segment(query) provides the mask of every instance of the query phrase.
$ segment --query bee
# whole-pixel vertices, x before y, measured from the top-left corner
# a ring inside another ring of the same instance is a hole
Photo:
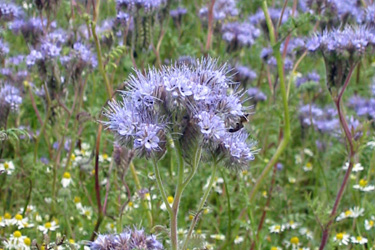
[[[244,127],[244,124],[248,122],[248,118],[249,114],[245,114],[241,116],[240,115],[240,119],[239,122],[237,122],[234,128],[230,128],[227,132],[234,133],[238,131]]]

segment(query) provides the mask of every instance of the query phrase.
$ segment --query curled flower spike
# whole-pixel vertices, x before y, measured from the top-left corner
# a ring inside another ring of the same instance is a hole
[[[210,59],[197,60],[194,64],[187,65],[178,63],[173,66],[165,67],[160,70],[149,69],[145,75],[138,71],[127,80],[128,90],[122,92],[122,102],[111,101],[105,112],[108,121],[103,122],[116,136],[118,143],[133,148],[138,156],[153,157],[159,158],[166,152],[166,142],[169,137],[181,143],[182,149],[186,163],[190,161],[199,146],[208,154],[210,159],[221,156],[221,158],[231,159],[231,164],[227,164],[228,167],[237,169],[245,167],[254,157],[253,142],[247,143],[248,134],[244,131],[242,123],[248,120],[248,108],[243,106],[241,98],[245,93],[236,91],[236,84],[227,75],[229,71],[225,65],[219,66],[216,60]]]

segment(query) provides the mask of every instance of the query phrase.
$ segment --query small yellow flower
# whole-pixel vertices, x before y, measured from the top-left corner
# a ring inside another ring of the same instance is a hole
[[[168,203],[171,204],[173,203],[174,199],[172,196],[168,196],[167,199]]]
[[[359,185],[364,188],[365,187],[367,186],[368,182],[367,180],[363,179],[362,178],[359,182]]]
[[[297,237],[292,237],[290,241],[291,244],[298,245],[299,243],[299,238]]]
[[[20,238],[22,235],[20,231],[15,231],[13,234],[14,237],[16,238]]]
[[[70,244],[74,244],[75,243],[74,239],[69,239],[69,242]]]
[[[27,237],[24,239],[24,244],[28,246],[32,245],[31,244],[31,239]]]
[[[12,217],[10,213],[5,213],[4,215],[4,219],[11,219]]]
[[[341,240],[343,239],[344,235],[343,233],[337,233],[336,235],[336,239]]]

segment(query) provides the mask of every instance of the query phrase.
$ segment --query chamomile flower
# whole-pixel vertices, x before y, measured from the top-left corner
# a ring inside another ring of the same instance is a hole
[[[62,186],[65,188],[67,188],[72,182],[71,176],[69,172],[65,172],[63,175],[63,177],[61,181]]]
[[[240,236],[237,235],[234,240],[235,245],[236,244],[239,244],[243,242],[244,241],[244,237]]]
[[[300,228],[299,231],[300,234],[305,236],[307,239],[312,240],[313,240],[313,232],[310,230],[306,228]]]
[[[347,218],[356,218],[363,215],[364,213],[364,209],[359,207],[354,207],[350,209],[345,211],[345,212],[340,213],[340,214],[336,219],[336,221],[340,221]]]
[[[103,162],[101,163],[106,162],[111,162],[112,158],[107,155],[109,154],[101,154],[103,155],[99,155],[99,162]]]
[[[354,185],[353,188],[356,189],[357,189],[364,192],[369,192],[375,190],[375,186],[373,185],[368,185],[368,181],[364,179],[361,179],[358,184]]]
[[[224,182],[223,178],[219,177],[215,177],[215,179],[212,187],[215,191],[216,193],[221,194],[222,192],[222,188],[220,184],[223,184]],[[203,186],[203,190],[206,190],[208,187],[210,180],[211,176],[207,181],[207,183]]]
[[[277,246],[273,246],[269,249],[272,250],[282,250],[282,248]]]
[[[311,162],[307,162],[303,167],[303,169],[305,172],[309,172],[312,171],[313,167],[312,163]]]
[[[225,235],[219,234],[214,234],[209,237],[216,240],[221,240],[221,241],[225,240]]]
[[[75,204],[76,208],[80,210],[81,208],[82,210],[82,206],[83,207],[81,202],[81,198],[77,196],[75,196],[73,201]]]
[[[59,225],[54,221],[50,221],[52,222],[47,222],[43,225],[38,226],[38,230],[39,230],[44,233],[42,234],[46,234],[50,231],[55,231],[58,227],[59,229]]]
[[[22,250],[26,248],[27,247],[25,243],[26,236],[22,236],[22,233],[19,231],[15,231],[10,237],[8,241],[5,241],[5,249],[22,249]],[[26,242],[28,242],[27,240]]]
[[[273,225],[269,227],[270,232],[273,233],[278,233],[276,234],[283,232],[285,230],[285,226],[283,225],[275,224],[277,225]]]
[[[172,206],[174,199],[172,196],[168,196],[167,199],[169,205]],[[165,203],[163,202],[161,206],[160,207],[161,210],[166,211],[167,211],[167,208]]]
[[[371,216],[370,220],[367,220],[366,218],[365,223],[365,228],[367,231],[372,229],[375,225],[375,217],[373,216]]]
[[[290,240],[290,244],[292,245],[293,249],[295,249],[300,245],[300,241],[298,237],[296,236],[292,237]]]
[[[356,237],[352,236],[351,238],[351,242],[355,244],[359,244],[362,245],[367,243],[368,242],[367,238],[361,237],[363,236],[358,236]]]
[[[5,172],[7,175],[11,175],[15,169],[15,167],[12,161],[7,161],[3,163],[0,163],[0,173],[3,172]]]
[[[334,236],[333,240],[339,244],[337,245],[348,245],[348,244],[350,240],[350,235],[344,232],[340,233],[338,233]]]
[[[93,210],[92,212],[92,208],[87,206],[83,206],[80,210],[80,214],[85,216],[90,220],[92,216]]]
[[[5,226],[8,226],[13,225],[12,222],[12,217],[10,213],[5,213],[3,217],[3,222]]]
[[[12,220],[11,219],[11,224],[14,225],[16,225],[18,229],[21,229],[25,227],[26,226],[28,226],[28,219],[26,218],[22,218],[24,217],[20,214],[16,214]]]
[[[292,220],[289,221],[289,222],[285,224],[285,228],[288,229],[295,229],[299,227],[300,225],[300,223],[298,223]]]
[[[105,228],[107,228],[105,229],[109,232],[116,232],[116,227],[114,223],[107,223]]]
[[[352,169],[352,172],[360,172],[364,170],[364,167],[359,163],[355,163]],[[349,162],[346,162],[344,166],[341,168],[345,171],[347,170],[349,166]]]

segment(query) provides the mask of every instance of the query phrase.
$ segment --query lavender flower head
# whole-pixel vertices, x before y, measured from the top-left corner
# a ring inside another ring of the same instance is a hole
[[[238,15],[240,13],[239,12],[236,6],[237,2],[234,0],[216,0],[214,5],[213,8],[213,16],[214,20],[223,20],[230,17],[234,17]],[[204,20],[208,20],[208,16],[209,10],[207,6],[200,9],[199,14],[200,18]]]
[[[252,99],[249,100],[255,103],[256,103],[268,100],[267,99],[267,96],[258,88],[254,87],[253,88],[249,88],[247,91],[248,96]]]
[[[23,13],[22,12],[21,8],[19,6],[9,3],[0,3],[0,21],[3,21],[8,22],[21,17]]]
[[[223,25],[222,30],[223,35],[222,36],[223,40],[227,42],[230,51],[236,50],[237,48],[244,47],[248,47],[252,46],[255,42],[256,38],[260,37],[260,30],[255,27],[251,24],[247,22],[242,23],[236,22],[230,22],[232,23],[227,23]]]
[[[0,59],[5,57],[9,52],[9,48],[7,44],[8,43],[3,42],[0,38]]]
[[[9,109],[14,112],[17,111],[19,106],[22,102],[22,98],[19,90],[13,86],[9,85],[10,84],[6,84],[2,86],[0,90],[0,103],[1,109]]]
[[[296,82],[295,83],[297,88],[301,87],[304,84],[310,82],[312,82],[316,84],[319,83],[320,79],[320,75],[314,71],[309,73],[308,73],[304,76],[297,78]]]
[[[164,249],[163,245],[158,241],[154,235],[146,235],[143,229],[138,230],[135,226],[134,229],[129,228],[125,229],[122,233],[118,234],[108,235],[99,234],[96,240],[89,243],[90,250],[111,250],[115,249],[130,250],[160,250]]]
[[[228,72],[226,65],[220,67],[214,59],[204,59],[196,61],[195,65],[177,64],[169,67],[165,67],[161,70],[151,69],[144,75],[137,70],[127,83],[129,90],[122,92],[122,102],[112,101],[105,113],[110,121],[104,122],[108,129],[112,130],[120,144],[131,146],[139,156],[160,158],[166,152],[166,138],[169,134],[175,141],[181,143],[187,163],[191,158],[191,153],[198,147],[202,147],[207,154],[222,155],[226,160],[231,159],[229,167],[236,166],[237,169],[245,167],[249,161],[254,158],[253,142],[247,142],[248,134],[240,127],[242,119],[247,119],[247,108],[242,106],[241,98],[242,93],[231,90],[236,84],[232,82],[231,78],[226,76]]]
[[[256,72],[249,67],[242,65],[236,65],[234,68],[234,74],[235,72],[234,78],[236,82],[240,82],[241,83],[246,87],[247,82],[251,82],[257,78],[257,76]]]
[[[324,58],[326,67],[327,83],[328,88],[332,94],[334,89],[339,89],[344,83],[349,73],[349,70],[355,66],[365,53],[366,49],[375,45],[375,36],[371,33],[369,29],[364,26],[352,27],[347,25],[343,30],[337,29],[330,31],[324,31],[323,34],[315,36],[308,41],[306,45],[307,49],[311,52],[318,52],[322,53]]]
[[[146,15],[152,14],[159,10],[160,9],[166,4],[166,0],[116,0],[117,8],[126,10],[128,12],[135,14],[135,13],[140,14],[140,12],[142,12]]]

